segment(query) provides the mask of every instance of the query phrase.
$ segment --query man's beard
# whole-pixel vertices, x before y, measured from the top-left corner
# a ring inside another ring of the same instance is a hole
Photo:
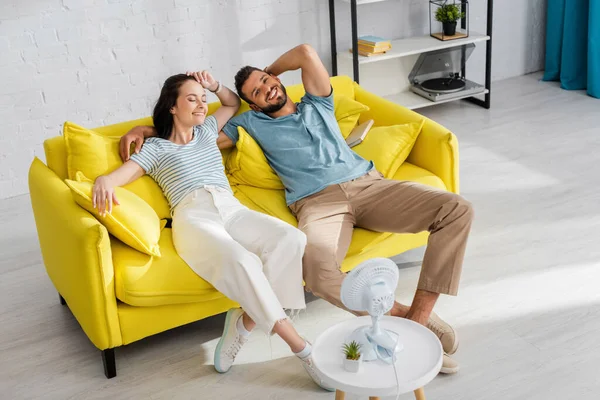
[[[273,104],[261,109],[262,113],[269,114],[274,113],[278,111],[284,107],[287,101],[287,93],[285,88],[283,85],[279,85],[279,89],[281,90],[282,94],[282,98],[280,103]]]

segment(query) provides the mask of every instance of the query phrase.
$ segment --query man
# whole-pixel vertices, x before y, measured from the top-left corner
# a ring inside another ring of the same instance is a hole
[[[243,126],[262,148],[268,161],[285,185],[287,204],[298,220],[298,227],[308,236],[303,262],[303,275],[307,290],[337,306],[345,309],[340,298],[341,285],[345,275],[339,268],[347,253],[354,226],[381,232],[406,233],[430,232],[417,290],[410,307],[395,302],[391,315],[410,319],[428,327],[438,335],[445,351],[442,373],[458,372],[458,364],[447,355],[456,352],[458,341],[455,330],[431,312],[440,294],[457,295],[464,254],[473,215],[471,204],[458,195],[411,182],[387,180],[374,168],[373,163],[363,159],[348,147],[342,136],[334,114],[333,93],[327,70],[313,48],[304,44],[285,53],[264,70],[246,66],[236,74],[235,83],[239,96],[249,104],[252,110],[231,119],[221,132],[217,141],[220,148],[232,147],[238,139],[237,126]],[[306,94],[298,104],[291,101],[278,77],[283,72],[300,69]],[[127,157],[130,142],[136,141],[136,152],[141,147],[142,135],[152,136],[152,129],[133,130],[121,140],[122,155]]]

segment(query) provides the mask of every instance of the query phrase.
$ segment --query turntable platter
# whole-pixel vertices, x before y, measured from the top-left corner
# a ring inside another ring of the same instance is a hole
[[[451,93],[460,91],[465,88],[465,83],[462,79],[444,78],[435,78],[437,79],[432,79],[422,82],[421,85],[422,89],[428,92],[435,93]]]

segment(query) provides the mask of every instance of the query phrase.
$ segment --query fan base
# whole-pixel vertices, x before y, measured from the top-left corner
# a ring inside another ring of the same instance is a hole
[[[392,331],[385,329],[382,330],[380,334],[387,336],[385,341],[389,343],[390,341],[396,344],[395,349],[390,347],[384,347],[377,343],[374,338],[372,326],[367,325],[356,329],[348,336],[345,343],[355,341],[360,344],[360,351],[362,355],[362,359],[366,362],[373,361],[380,359],[388,364],[392,364],[395,357],[404,348],[403,344],[399,341],[399,335]]]

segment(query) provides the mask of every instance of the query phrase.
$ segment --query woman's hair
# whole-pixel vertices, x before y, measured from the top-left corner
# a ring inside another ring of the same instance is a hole
[[[159,97],[153,111],[153,120],[155,128],[156,128],[158,137],[168,140],[171,135],[173,126],[173,116],[170,111],[176,104],[180,87],[188,80],[195,80],[193,77],[182,74],[178,74],[170,77],[166,80],[163,86]]]

